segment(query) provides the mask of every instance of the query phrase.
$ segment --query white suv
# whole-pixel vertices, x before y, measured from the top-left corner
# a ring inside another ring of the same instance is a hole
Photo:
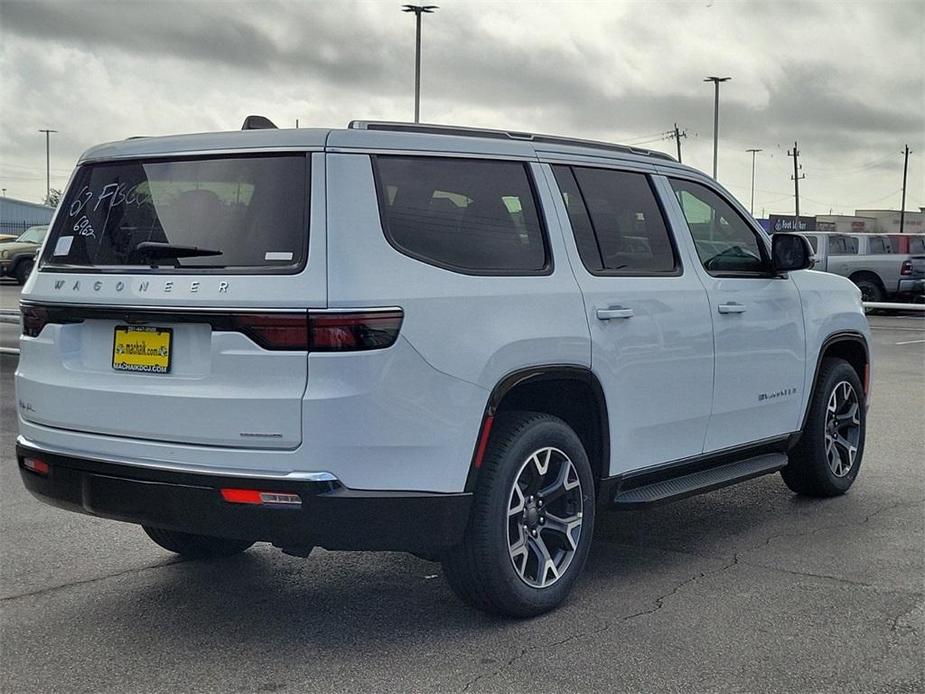
[[[23,333],[16,380],[20,434],[16,448],[23,481],[38,498],[70,510],[141,524],[156,543],[182,555],[229,556],[261,540],[303,556],[315,546],[348,550],[402,550],[440,561],[455,592],[477,608],[522,616],[539,614],[562,601],[580,574],[591,542],[596,508],[624,508],[662,502],[778,471],[793,491],[817,497],[845,493],[861,464],[869,383],[868,328],[857,289],[845,278],[808,270],[811,252],[802,236],[777,234],[772,243],[737,202],[712,179],[659,153],[616,145],[527,134],[391,123],[354,122],[347,130],[276,129],[128,140],[92,148],[81,158],[22,297]]]

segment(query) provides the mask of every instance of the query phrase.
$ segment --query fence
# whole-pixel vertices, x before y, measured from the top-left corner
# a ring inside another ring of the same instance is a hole
[[[17,236],[21,235],[27,229],[31,226],[35,226],[35,223],[24,221],[14,221],[4,220],[0,222],[0,234],[14,234]]]

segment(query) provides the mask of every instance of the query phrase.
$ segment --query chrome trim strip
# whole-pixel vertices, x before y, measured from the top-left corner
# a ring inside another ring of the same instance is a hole
[[[401,307],[396,306],[376,307],[350,307],[336,308],[292,307],[286,308],[240,307],[220,305],[210,306],[177,306],[166,304],[130,304],[108,303],[60,302],[31,299],[21,299],[19,303],[23,306],[35,306],[61,308],[110,310],[148,312],[155,312],[160,313],[173,311],[182,312],[221,313],[289,313],[299,312],[320,313],[365,313],[402,311]]]
[[[275,473],[264,471],[227,468],[219,469],[197,466],[146,460],[131,460],[110,457],[104,458],[67,451],[32,442],[23,436],[17,435],[17,444],[34,450],[64,457],[71,457],[88,460],[95,462],[118,464],[165,471],[205,475],[221,477],[232,477],[253,478],[286,481],[330,482],[339,482],[339,478],[328,472],[301,472]]]

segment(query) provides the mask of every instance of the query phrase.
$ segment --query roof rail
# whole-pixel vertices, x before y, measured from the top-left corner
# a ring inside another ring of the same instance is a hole
[[[672,156],[665,153],[642,148],[599,141],[514,131],[433,124],[423,124],[402,122],[353,120],[348,125],[348,129],[376,130],[470,137],[529,141],[534,143],[584,147],[652,157],[672,161],[676,161]]]

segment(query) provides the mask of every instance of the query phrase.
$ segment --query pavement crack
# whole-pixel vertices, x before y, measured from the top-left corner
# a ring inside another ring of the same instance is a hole
[[[754,567],[787,574],[792,575],[809,577],[823,579],[857,587],[874,588],[872,584],[843,578],[838,576],[786,569],[756,562],[750,562],[739,559],[736,563],[746,566]]]
[[[763,541],[757,544],[736,553],[737,557],[769,545],[776,540],[784,538],[795,538],[809,536],[836,529],[842,528],[847,524],[843,523],[826,525],[810,530],[792,533],[778,533],[770,536]],[[895,509],[925,503],[925,498],[911,501],[901,502],[885,506],[866,515],[863,519],[852,524],[856,525],[861,525],[867,523],[874,517]]]
[[[186,562],[187,560],[181,559],[177,559],[153,565],[134,568],[115,573],[71,582],[43,588],[34,591],[26,592],[0,597],[0,603],[3,603],[24,598],[38,596],[69,588],[93,583],[132,574],[166,567]]]
[[[890,630],[891,634],[897,634],[918,636],[919,630],[917,626],[911,623],[900,624],[900,620],[914,612],[921,607],[921,603],[916,603],[898,614],[890,620]]]
[[[719,568],[711,571],[700,572],[696,575],[684,580],[678,584],[670,591],[654,599],[654,607],[623,617],[621,621],[629,621],[637,618],[655,613],[663,608],[666,601],[679,592],[686,586],[700,580],[700,579],[716,575],[725,571],[739,563],[738,555],[735,555],[732,560]]]
[[[608,630],[611,626],[611,622],[607,622],[601,628],[585,632],[581,632],[548,644],[536,645],[521,649],[519,653],[510,657],[506,663],[491,672],[483,672],[467,682],[461,691],[466,692],[470,690],[476,683],[483,679],[488,678],[495,677],[510,667],[516,662],[526,656],[530,653],[541,648],[545,650],[556,648],[572,641],[584,638],[596,636]]]

